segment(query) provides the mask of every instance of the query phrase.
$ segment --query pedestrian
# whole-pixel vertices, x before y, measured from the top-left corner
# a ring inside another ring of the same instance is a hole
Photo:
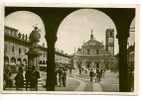
[[[39,71],[36,70],[34,65],[33,67],[32,65],[32,71],[31,84],[31,88],[32,90],[36,90],[37,92],[38,88],[38,80],[40,77],[40,75]]]
[[[97,73],[98,82],[100,82],[102,74],[102,70],[100,68],[99,70],[98,68]]]
[[[103,70],[101,67],[100,72],[100,78],[102,78]]]
[[[93,70],[92,68],[89,74],[90,78],[90,82],[93,82],[93,77],[94,79],[95,74]]]
[[[96,82],[99,82],[99,68],[96,68]]]
[[[64,88],[66,85],[66,70],[67,69],[63,68],[62,77],[62,81]]]
[[[102,71],[102,77],[104,77],[105,72],[105,68],[103,68]]]
[[[32,71],[31,67],[28,67],[25,74],[26,84],[26,92],[28,88],[31,87],[31,83]]]
[[[24,80],[23,71],[22,67],[19,67],[17,75],[15,77],[16,90],[22,90],[24,86]]]
[[[69,70],[70,76],[72,73],[72,68],[70,66]]]
[[[82,72],[82,69],[80,64],[78,64],[79,74],[83,73]]]
[[[86,68],[85,70],[85,74],[89,73],[88,72]]]
[[[55,85],[58,86],[58,69],[56,67],[55,74]]]
[[[58,75],[59,81],[58,79],[59,83],[58,81],[60,87],[61,85],[62,87],[62,75],[63,71],[62,68],[59,68],[58,71]]]

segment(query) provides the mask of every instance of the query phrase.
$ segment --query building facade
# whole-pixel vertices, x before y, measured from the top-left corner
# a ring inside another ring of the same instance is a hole
[[[19,66],[23,66],[23,68],[26,68],[28,65],[28,57],[26,53],[28,52],[30,47],[29,43],[29,39],[27,35],[19,33],[17,29],[6,26],[5,25],[4,44],[4,65],[8,65],[13,70],[17,70],[15,69]],[[43,45],[39,45],[40,54],[41,54],[38,59],[38,62],[39,68],[43,70],[44,69],[47,67],[47,61],[48,63],[47,55],[48,57],[47,52],[47,48]],[[55,61],[56,65],[60,65],[61,64],[65,66],[70,65],[70,56],[61,52],[56,51],[55,54]]]
[[[114,55],[114,29],[107,29],[106,32],[106,46],[101,42],[97,41],[94,37],[92,32],[91,31],[90,39],[91,40],[89,40],[82,45],[81,48],[78,48],[77,53],[76,51],[73,57],[73,66],[76,68],[90,69],[91,68],[102,68],[102,69],[106,68],[110,68],[114,66],[115,66],[116,62],[117,62],[117,58]]]

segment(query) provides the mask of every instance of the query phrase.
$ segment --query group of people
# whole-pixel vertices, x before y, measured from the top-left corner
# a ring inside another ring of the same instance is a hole
[[[10,67],[8,67],[4,69],[4,87],[2,88],[6,89],[4,88],[8,88],[12,87],[12,81],[11,76],[12,74],[9,68]]]
[[[23,90],[23,88],[26,88],[26,91],[29,87],[30,90],[38,90],[38,79],[40,78],[40,74],[39,73],[35,68],[35,66],[30,66],[32,67],[28,67],[24,76],[24,71],[22,67],[20,67],[18,68],[18,72],[17,72],[15,77],[14,78],[15,82],[16,90]],[[4,75],[5,87],[3,88],[11,88],[13,85],[13,81],[14,80],[10,79],[10,71],[9,73],[8,71],[4,73]]]
[[[90,80],[90,82],[94,82],[92,81],[95,80],[95,82],[100,82],[101,78],[102,77],[104,72],[103,73],[103,69],[97,69],[95,70],[91,69],[89,74]]]
[[[25,74],[26,84],[26,91],[29,87],[31,90],[36,90],[37,92],[38,88],[38,79],[40,78],[40,74],[35,68],[35,66],[31,66],[33,67],[29,67],[26,72]]]
[[[65,87],[66,86],[66,82],[67,76],[66,69],[64,68],[58,68],[56,71],[56,84],[57,86],[61,86]]]

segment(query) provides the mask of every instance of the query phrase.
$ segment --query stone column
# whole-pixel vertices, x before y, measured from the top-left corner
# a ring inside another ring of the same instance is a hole
[[[47,32],[45,36],[47,43],[47,48],[48,46],[47,51],[47,60],[48,58],[47,67],[47,72],[46,70],[47,74],[46,87],[47,92],[48,91],[53,91],[55,90],[56,78],[55,67],[56,69],[55,58],[55,43],[57,39],[56,34],[56,30],[57,32],[58,25],[55,25],[59,23],[57,23],[55,24],[54,22],[55,26],[51,26],[50,27],[51,23],[49,24],[48,20],[45,20],[44,23],[45,23],[45,27]],[[54,20],[52,19],[51,19],[52,21]]]
[[[129,29],[128,25],[124,26],[122,26],[124,25],[120,26],[120,30],[118,30],[118,35],[119,33],[118,37],[119,47],[119,91],[122,92],[130,92],[130,83],[128,71],[127,55],[127,43],[129,31]]]

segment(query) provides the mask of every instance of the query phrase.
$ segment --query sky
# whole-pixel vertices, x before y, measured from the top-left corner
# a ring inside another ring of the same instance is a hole
[[[56,47],[60,48],[58,47],[65,49],[63,50],[69,53],[73,53],[74,50],[77,50],[78,47],[82,47],[80,46],[85,42],[87,42],[90,38],[91,30],[93,30],[93,34],[95,39],[101,42],[103,42],[104,45],[105,43],[105,32],[107,28],[114,28],[115,32],[114,32],[116,37],[116,29],[114,24],[112,20],[105,14],[100,11],[92,9],[82,9],[73,12],[64,19],[60,25],[57,34],[58,40],[56,44]],[[115,52],[118,52],[117,38],[116,40],[115,38]]]
[[[101,42],[105,45],[105,32],[107,28],[114,28],[115,40],[115,55],[118,51],[118,41],[116,38],[116,34],[117,34],[115,26],[113,22],[107,15],[100,11],[92,9],[82,9],[75,11],[70,14],[64,18],[59,27],[57,31],[57,40],[55,46],[55,48],[59,50],[63,50],[65,53],[72,54],[74,51],[75,50],[83,45],[83,43],[88,41],[90,38],[91,30],[93,30],[93,34],[95,39]],[[46,43],[45,38],[45,29],[41,18],[37,15],[31,12],[25,11],[18,11],[8,15],[5,19],[5,25],[11,27],[18,29],[20,33],[27,34],[29,35],[33,29],[33,25],[37,25],[41,31],[41,35],[40,44]],[[134,35],[132,32],[133,35],[129,35],[132,37],[128,40],[130,41],[134,41]],[[134,20],[133,23],[134,25]]]
[[[41,38],[40,37],[40,42],[39,44],[43,45],[41,44],[46,43],[45,40],[45,30],[44,25],[40,17],[37,15],[31,12],[27,11],[18,11],[16,12],[15,12],[6,16],[5,21],[5,25],[11,27],[18,29],[19,32],[23,34],[27,34],[29,37],[29,35],[32,31],[34,28],[34,27],[32,26],[37,25],[40,30]]]
[[[130,35],[128,39],[128,46],[133,45],[135,41],[135,33],[131,31],[131,28],[130,30]],[[132,28],[133,27],[135,27],[135,19],[133,19],[130,26]]]

